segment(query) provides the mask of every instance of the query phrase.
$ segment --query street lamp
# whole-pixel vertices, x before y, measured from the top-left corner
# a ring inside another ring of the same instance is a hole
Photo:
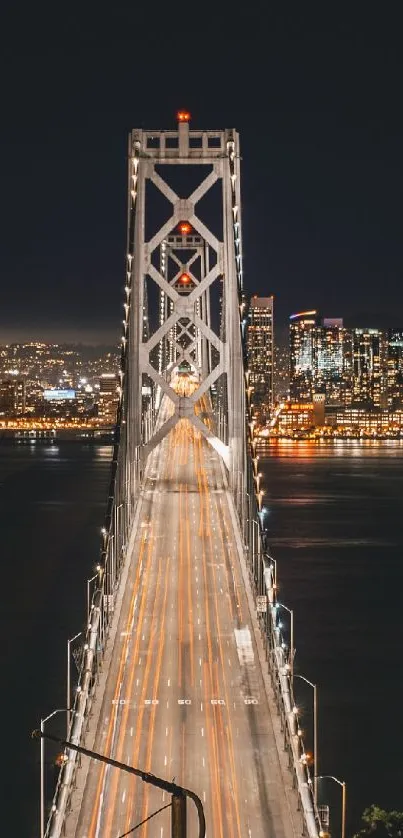
[[[70,711],[71,698],[71,645],[77,638],[81,636],[82,632],[78,632],[75,636],[67,640],[67,706],[66,716],[67,720],[67,729],[66,738],[69,739],[69,733],[71,717],[71,709]]]
[[[290,665],[291,683],[293,683],[293,678],[294,656],[295,652],[294,651],[294,614],[293,610],[289,608],[282,603],[277,602],[275,607],[284,608],[290,615]]]
[[[314,794],[315,804],[317,808],[317,787],[318,755],[318,735],[317,694],[317,685],[312,682],[304,676],[296,673],[293,678],[299,678],[312,687],[313,691],[313,738],[314,742],[313,746],[314,754]]]
[[[101,580],[103,569],[99,563],[96,567],[96,572],[93,577],[87,579],[87,616],[89,621],[90,611],[90,586],[93,581],[97,579]]]
[[[271,563],[270,567],[272,582],[272,587],[276,592],[277,590],[277,560],[273,557],[266,553],[266,557],[270,562]],[[272,572],[274,569],[274,573]]]
[[[256,494],[257,499],[258,503],[258,508],[259,512],[261,512],[262,506],[262,501],[264,494],[263,490],[259,490]]]
[[[40,746],[40,838],[45,838],[45,775],[44,771],[45,759],[45,750],[43,734],[44,734],[44,726],[47,721],[55,715],[59,713],[68,711],[68,708],[61,708],[55,710],[47,716],[40,720],[41,741]]]
[[[32,731],[32,738],[46,738],[59,743],[64,747],[119,769],[141,778],[143,782],[148,783],[171,794],[171,803],[162,808],[171,808],[171,835],[184,838],[187,834],[186,813],[186,798],[189,797],[194,803],[197,810],[199,826],[198,838],[205,838],[206,832],[205,818],[202,801],[192,790],[175,784],[155,775],[100,754],[54,736],[45,733],[41,730]]]
[[[341,838],[345,838],[346,812],[346,785],[345,781],[342,781],[332,775],[321,775],[316,778],[317,780],[324,779],[330,779],[340,785],[342,789],[342,807]]]
[[[90,609],[90,586],[93,581],[98,577],[98,573],[97,572],[94,576],[89,579],[87,579],[87,617],[89,621]]]

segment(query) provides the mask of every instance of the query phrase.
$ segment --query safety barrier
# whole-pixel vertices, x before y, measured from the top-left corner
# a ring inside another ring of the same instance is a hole
[[[280,719],[284,748],[288,755],[288,767],[292,774],[293,786],[297,796],[298,806],[302,819],[302,832],[311,838],[317,838],[322,830],[320,818],[314,795],[314,786],[309,767],[309,760],[301,733],[299,715],[293,693],[293,680],[294,652],[293,645],[286,642],[284,633],[278,624],[277,581],[277,570],[276,561],[265,552],[265,535],[262,525],[262,519],[253,493],[247,493],[249,518],[246,518],[246,531],[250,536],[246,551],[250,583],[256,606],[277,710]],[[252,510],[255,505],[256,518]]]
[[[127,547],[129,534],[135,512],[136,498],[130,475],[135,473],[135,462],[128,468],[122,456],[126,446],[122,445],[119,460],[119,440],[115,441],[111,480],[105,524],[101,532],[100,560],[94,577],[95,587],[90,602],[82,660],[71,716],[71,721],[68,740],[77,745],[84,745],[89,726],[91,709],[94,701],[114,610],[123,568],[127,559]],[[71,796],[75,788],[76,772],[80,765],[80,758],[76,751],[66,748],[61,763],[61,767],[45,831],[46,838],[57,838],[64,834],[66,817],[70,809]]]

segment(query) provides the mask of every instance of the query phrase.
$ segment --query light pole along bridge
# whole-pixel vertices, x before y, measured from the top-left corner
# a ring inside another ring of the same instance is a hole
[[[279,627],[275,562],[265,552],[262,540],[261,502],[253,418],[244,345],[245,303],[243,292],[239,137],[235,130],[190,130],[189,114],[181,111],[175,131],[132,130],[129,141],[128,202],[128,235],[118,415],[108,507],[102,534],[101,556],[91,593],[82,665],[67,739],[74,743],[193,790],[203,803],[208,836],[218,838],[317,836],[321,827],[292,691],[294,646],[293,633]],[[163,838],[171,833],[166,791],[145,785],[131,775],[67,748],[46,828],[47,838],[120,838],[145,821],[138,833]],[[188,835],[198,835],[197,818],[189,811]],[[158,809],[164,810],[149,822],[145,820]]]

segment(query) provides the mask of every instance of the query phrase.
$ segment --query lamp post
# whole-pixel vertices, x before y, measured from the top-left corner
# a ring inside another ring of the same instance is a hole
[[[77,638],[81,636],[82,632],[79,632],[71,638],[67,640],[67,693],[66,697],[67,699],[66,703],[67,707],[66,714],[66,723],[67,729],[66,738],[69,739],[69,733],[71,717],[71,712],[70,708],[71,700],[71,645]]]
[[[259,521],[254,518],[251,519],[252,527],[252,569],[253,577],[256,584],[257,580],[257,574],[258,576],[257,568],[261,552],[260,549],[260,528]]]
[[[317,798],[317,788],[318,756],[318,718],[317,711],[318,707],[317,702],[317,685],[312,682],[304,676],[296,673],[293,678],[299,678],[312,687],[313,691],[313,738],[314,742],[313,746],[314,754],[314,796],[316,808],[318,803]]]
[[[244,476],[242,471],[238,470],[237,469],[236,475],[237,473],[237,503],[239,503],[239,506],[240,514],[242,514],[242,500],[243,494]]]
[[[256,494],[258,505],[258,511],[261,512],[262,506],[262,502],[264,494],[263,490],[260,489]]]
[[[98,577],[98,573],[97,573],[92,577],[88,579],[87,580],[87,617],[89,621],[90,609],[90,586],[93,581]]]
[[[290,664],[291,684],[293,684],[294,655],[294,614],[293,610],[289,608],[282,603],[277,602],[276,605],[280,608],[284,608],[290,615]]]
[[[44,734],[44,726],[47,721],[55,715],[61,712],[66,712],[67,708],[61,708],[53,711],[47,716],[40,720],[41,741],[40,746],[40,838],[44,838],[45,832],[45,774],[44,770],[45,760],[45,750],[43,734]]]
[[[276,592],[277,590],[277,560],[273,557],[266,553],[266,557],[272,564],[270,568],[272,579],[272,587]],[[274,570],[274,573],[272,573],[272,570]]]
[[[186,838],[187,833],[186,814],[186,808],[180,799],[189,797],[194,803],[197,810],[199,826],[198,838],[205,838],[206,832],[205,818],[202,801],[192,790],[175,784],[153,774],[115,760],[109,757],[87,749],[70,742],[51,735],[45,734],[41,727],[41,731],[35,730],[32,734],[32,738],[46,738],[59,743],[64,747],[139,777],[143,782],[148,783],[171,794],[171,803],[162,808],[171,808],[171,837],[176,838]],[[159,813],[159,809],[154,815]]]
[[[316,778],[317,780],[324,779],[330,779],[337,783],[342,789],[342,807],[341,830],[341,838],[345,838],[346,812],[346,785],[345,781],[342,781],[332,775],[321,775]]]
[[[248,525],[251,513],[251,500],[250,493],[247,491],[244,492],[246,500],[245,507],[246,505],[246,510],[244,508],[244,539],[246,543],[246,541],[248,533],[247,532],[247,525]],[[246,511],[246,515],[245,512]]]
[[[90,610],[90,587],[91,583],[97,579],[100,581],[102,578],[103,569],[100,563],[96,567],[96,572],[93,577],[89,578],[87,581],[87,617],[89,622]],[[105,539],[104,532],[104,527],[102,534]],[[106,534],[106,529],[105,532]]]

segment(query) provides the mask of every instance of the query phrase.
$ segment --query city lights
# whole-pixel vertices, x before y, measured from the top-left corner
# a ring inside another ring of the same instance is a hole
[[[86,349],[78,351],[77,347],[39,343],[27,343],[0,347],[0,427],[6,434],[14,436],[18,440],[47,438],[59,432],[94,432],[98,429],[114,428],[118,402],[118,353],[110,352],[97,358],[86,357]],[[10,358],[18,361],[18,368],[10,364]]]

